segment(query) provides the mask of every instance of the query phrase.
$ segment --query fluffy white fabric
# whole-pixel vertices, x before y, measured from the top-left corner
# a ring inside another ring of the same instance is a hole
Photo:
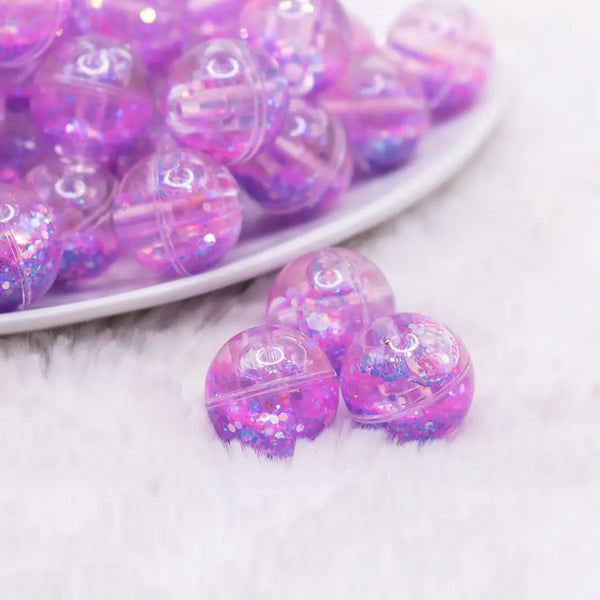
[[[374,432],[352,430],[343,411],[335,427],[313,443],[300,444],[292,462],[267,462],[234,446],[227,452],[215,437],[201,404],[204,374],[212,354],[232,333],[260,322],[270,277],[176,305],[79,326],[0,340],[0,598],[8,600],[295,598],[509,598],[596,598],[600,493],[600,407],[598,277],[600,272],[599,201],[600,85],[597,36],[598,10],[586,0],[512,2],[485,0],[477,8],[493,28],[501,54],[510,55],[513,91],[510,109],[493,139],[458,178],[413,210],[347,244],[371,257],[391,279],[401,308],[429,313],[451,324],[470,346],[477,373],[477,397],[463,428],[454,439],[422,446],[392,446]],[[398,8],[381,1],[354,0],[349,4],[373,26],[385,26]]]

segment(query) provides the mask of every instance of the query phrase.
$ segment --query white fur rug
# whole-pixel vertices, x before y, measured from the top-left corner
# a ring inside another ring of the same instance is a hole
[[[500,50],[512,59],[513,104],[494,138],[457,179],[412,211],[348,244],[375,259],[392,281],[401,309],[429,313],[451,324],[470,346],[477,373],[476,402],[457,438],[420,447],[391,445],[372,431],[350,431],[344,412],[333,429],[314,442],[299,445],[292,463],[267,462],[234,446],[228,453],[215,437],[201,405],[204,371],[215,349],[237,331],[260,322],[270,277],[177,305],[66,329],[0,339],[0,597],[4,600],[75,600],[391,598],[421,599],[598,598],[600,511],[600,327],[598,281],[600,270],[600,64],[598,60],[598,11],[588,0],[511,2],[488,0],[478,3],[480,12],[492,25]],[[373,26],[386,25],[397,8],[380,1],[354,0],[351,4]]]

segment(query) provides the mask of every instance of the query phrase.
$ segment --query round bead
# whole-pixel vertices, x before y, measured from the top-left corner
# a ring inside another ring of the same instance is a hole
[[[186,0],[184,19],[185,38],[190,46],[210,39],[223,38],[239,38],[239,14],[246,0]]]
[[[387,43],[397,60],[418,77],[422,84],[432,112],[438,118],[448,117],[466,108],[473,103],[489,76],[492,58],[492,48],[487,34],[479,20],[466,8],[458,4],[437,2],[433,1],[417,4],[402,14],[390,30]]]
[[[102,162],[117,152],[120,145],[128,144],[143,133],[152,121],[154,102],[147,85],[145,68],[127,46],[103,36],[83,36],[70,39],[54,47],[43,61],[40,70],[36,73],[34,90],[31,98],[32,110],[43,130],[65,155],[91,158],[96,162]]]
[[[58,225],[50,209],[41,202],[32,191],[5,184],[0,184],[0,313],[27,307],[46,293],[56,278],[61,262],[62,247]]]
[[[356,169],[363,174],[376,174],[400,167],[408,161],[415,151],[428,126],[429,117],[426,101],[419,81],[407,71],[379,54],[370,54],[355,61],[343,78],[321,96],[319,100],[326,109],[340,118],[348,134],[351,152]]]
[[[44,204],[52,209],[62,230],[63,252],[61,268],[57,279],[58,283],[69,284],[84,280],[94,279],[104,273],[114,262],[118,256],[119,245],[112,221],[112,209],[117,180],[112,175],[103,169],[90,163],[63,159],[54,159],[38,166],[28,173],[26,181],[42,200]]]
[[[43,161],[45,157],[49,157],[53,155],[50,145],[39,129],[28,110],[21,108],[7,111],[7,118],[3,130],[0,134],[0,182],[19,185],[27,172]]]
[[[33,62],[42,55],[51,44],[60,30],[65,13],[70,6],[70,0],[3,0],[0,4],[0,70],[5,69],[18,70]]]
[[[291,93],[295,95],[302,95],[323,89],[345,71],[351,57],[352,39],[350,21],[338,0],[250,0],[243,7],[240,17],[241,35],[276,58],[289,84]]]
[[[81,0],[77,3],[74,17],[79,31],[85,34],[95,33],[105,35],[129,44],[137,56],[149,67],[157,67],[171,61],[180,54],[183,36],[183,30],[181,14],[184,7],[184,0]]]
[[[469,354],[463,343],[444,325],[426,316],[409,313],[401,313],[372,322],[359,334],[349,348],[342,365],[341,376],[342,393],[347,406],[356,422],[369,426],[383,427],[395,438],[401,440],[424,440],[442,437],[452,432],[462,423],[471,404],[474,390],[474,374]]]
[[[117,196],[114,217],[116,231],[125,249],[143,265],[162,274],[183,276],[200,272],[219,262],[236,243],[241,232],[242,212],[237,184],[228,170],[209,157],[195,151],[179,149],[153,154],[143,159],[124,176]]]
[[[184,144],[206,152],[220,161],[231,164],[247,161],[275,138],[285,119],[288,103],[287,85],[280,73],[276,62],[264,53],[255,50],[244,42],[228,39],[217,39],[198,45],[174,63],[171,70],[165,110],[167,123],[174,137]]]
[[[298,332],[290,329],[270,326],[260,326],[245,331],[232,338],[220,349],[209,368],[206,381],[205,395],[208,414],[220,438],[226,442],[236,440],[270,457],[285,457],[293,454],[296,441],[301,438],[314,439],[333,422],[337,410],[339,391],[337,377],[328,360],[316,344]]]
[[[314,340],[327,355],[337,371],[348,347],[360,330],[374,319],[395,313],[395,303],[393,293],[383,273],[368,259],[354,252],[340,248],[331,248],[305,254],[287,265],[276,278],[270,291],[267,306],[267,321],[272,324],[294,328]]]
[[[352,162],[349,154],[346,134],[339,120],[321,107],[309,104],[300,99],[293,99],[283,129],[271,146],[247,163],[236,167],[235,172],[241,184],[252,197],[267,211],[274,214],[296,214],[302,212],[311,213],[329,208],[348,187],[352,177]]]

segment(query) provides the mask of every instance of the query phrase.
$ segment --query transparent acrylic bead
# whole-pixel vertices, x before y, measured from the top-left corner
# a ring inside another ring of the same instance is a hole
[[[352,43],[350,22],[343,8],[337,0],[249,0],[243,7],[240,18],[241,35],[276,58],[289,84],[291,93],[295,95],[302,95],[323,89],[344,72],[350,60]]]
[[[329,358],[334,368],[338,370],[348,347],[360,330],[376,318],[395,313],[395,303],[393,293],[383,273],[364,256],[342,248],[332,248],[308,253],[288,264],[277,276],[270,290],[267,306],[267,322],[296,329],[315,341]]]
[[[0,312],[7,312],[27,307],[45,294],[54,282],[60,268],[62,251],[61,238],[58,224],[49,208],[30,190],[6,184],[0,184]]]
[[[330,207],[349,186],[352,176],[352,162],[349,154],[346,134],[339,120],[321,107],[308,103],[301,99],[293,99],[283,129],[272,145],[249,162],[235,167],[235,173],[240,183],[255,201],[270,213],[286,215],[325,210]]]
[[[128,46],[103,36],[84,36],[70,39],[54,47],[45,58],[34,80],[35,85],[31,100],[32,110],[43,131],[65,155],[90,158],[97,162],[103,162],[119,151],[119,146],[130,143],[142,134],[153,120],[154,103],[146,79],[146,72],[142,64],[132,53]]]
[[[186,42],[190,47],[204,41],[219,38],[239,38],[239,15],[245,0],[185,0],[184,26]]]
[[[370,54],[376,51],[376,44],[372,34],[361,18],[356,15],[350,15],[349,18],[351,29],[351,36],[352,44],[351,49],[354,59]]]
[[[32,63],[42,55],[50,46],[60,32],[65,15],[70,6],[70,0],[1,0],[0,5],[0,70],[9,69],[16,71]]]
[[[206,152],[218,160],[228,164],[240,163],[248,160],[273,140],[281,128],[287,112],[288,102],[287,84],[281,75],[276,62],[267,55],[248,46],[245,42],[228,39],[217,39],[196,46],[173,64],[170,72],[165,109],[167,123],[174,137],[183,144]]]
[[[417,4],[400,15],[389,31],[387,43],[393,57],[420,79],[433,115],[438,118],[448,117],[470,106],[475,100],[488,79],[492,60],[492,47],[483,25],[471,11],[461,4],[430,1]]]
[[[184,276],[205,270],[221,260],[237,242],[241,230],[242,214],[237,183],[227,169],[209,157],[193,150],[178,149],[155,153],[143,159],[123,177],[116,201],[114,217],[115,228],[125,250],[146,267],[162,274]]]
[[[400,313],[373,322],[361,332],[350,346],[343,361],[341,373],[341,386],[344,400],[355,421],[363,425],[385,428],[392,437],[401,440],[424,440],[446,436],[462,423],[471,405],[474,389],[474,374],[469,354],[464,344],[444,325],[428,317],[412,313]]]
[[[337,377],[327,358],[315,343],[298,332],[290,329],[263,325],[245,331],[232,338],[218,351],[209,368],[206,380],[205,395],[208,414],[220,438],[226,442],[236,440],[269,457],[284,457],[293,455],[297,439],[314,439],[333,422],[337,410],[339,391]]]
[[[79,0],[76,6],[74,18],[78,31],[84,34],[102,34],[129,44],[136,55],[149,67],[160,67],[177,57],[181,51],[183,36],[183,26],[181,14],[185,4],[185,0]]]
[[[15,109],[9,109],[4,127],[0,132],[0,183],[5,183],[17,185],[21,183],[27,172],[47,158],[53,156],[51,145],[43,135],[27,109],[22,107]]]
[[[428,126],[429,114],[426,101],[419,81],[406,70],[383,56],[375,53],[356,59],[345,75],[319,98],[320,103],[330,112],[338,116],[344,125],[348,136],[355,167],[361,174],[376,174],[400,167],[412,157]]]
[[[61,267],[56,283],[71,284],[81,281],[93,279],[104,273],[117,259],[119,252],[119,243],[112,222],[112,210],[117,181],[112,175],[100,167],[88,162],[63,159],[53,159],[38,166],[28,173],[25,180],[47,206],[52,209],[62,230],[63,252]]]

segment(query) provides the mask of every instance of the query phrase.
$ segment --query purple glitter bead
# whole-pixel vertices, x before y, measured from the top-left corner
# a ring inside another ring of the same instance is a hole
[[[83,34],[102,34],[129,44],[137,56],[149,67],[157,67],[171,61],[180,54],[183,36],[183,31],[181,14],[186,0],[80,0],[76,5],[74,17],[78,31]]]
[[[85,36],[71,39],[55,46],[45,58],[35,77],[35,86],[31,99],[32,111],[46,134],[61,149],[61,153],[70,156],[87,157],[99,163],[104,161],[116,152],[119,146],[128,143],[141,135],[152,122],[154,103],[146,81],[146,72],[142,64],[131,52],[129,47],[103,36]]]
[[[395,305],[393,293],[384,275],[373,263],[363,256],[342,248],[333,248],[307,253],[290,263],[279,273],[271,288],[267,305],[267,322],[296,329],[316,342],[329,358],[334,368],[338,370],[348,347],[360,330],[374,319],[395,313]]]
[[[33,62],[43,54],[61,31],[62,22],[66,12],[70,6],[70,0],[5,0],[0,3],[0,70],[6,69],[17,70]]]
[[[116,181],[113,176],[102,168],[86,162],[55,159],[40,165],[32,170],[26,177],[26,181],[48,207],[53,210],[62,230],[63,250],[62,264],[56,283],[70,284],[85,280],[93,279],[104,273],[114,262],[118,256],[119,244],[112,222],[112,210]]]
[[[28,109],[21,107],[14,110],[8,110],[4,129],[0,134],[0,183],[19,185],[27,172],[40,163],[47,157],[53,156],[51,146],[43,135],[34,121]]]
[[[468,351],[461,340],[442,324],[428,317],[410,313],[401,313],[378,319],[360,333],[349,348],[343,362],[341,373],[341,388],[347,407],[357,423],[385,428],[391,436],[399,440],[424,440],[443,437],[455,430],[463,421],[471,404],[474,390],[474,374]]]
[[[407,69],[416,75],[421,81],[433,115],[438,118],[451,116],[471,105],[488,79],[492,58],[492,48],[487,34],[479,20],[466,8],[457,4],[437,2],[424,2],[414,6],[403,13],[390,29],[387,42],[393,56]]]
[[[27,307],[46,293],[55,280],[60,267],[62,250],[59,227],[50,209],[42,204],[32,191],[0,183],[0,312],[7,312]]]
[[[337,377],[327,358],[315,343],[295,330],[271,326],[260,326],[245,331],[232,338],[219,350],[208,371],[205,392],[208,414],[220,438],[226,442],[236,440],[270,457],[285,457],[293,455],[296,441],[301,438],[314,439],[333,422],[337,410],[339,391]]]
[[[272,145],[248,163],[235,167],[235,173],[240,183],[252,197],[268,212],[281,215],[302,213],[309,217],[314,212],[327,210],[349,186],[352,176],[352,162],[348,152],[348,143],[344,129],[338,119],[320,107],[309,104],[300,99],[293,99],[283,129]]]
[[[345,71],[351,56],[352,41],[350,21],[340,3],[336,0],[248,0],[242,10],[240,18],[241,36],[276,58],[289,84],[291,93],[295,95],[302,95],[323,89]]]
[[[165,106],[167,123],[173,135],[183,144],[205,151],[221,162],[232,164],[247,161],[275,138],[282,126],[287,112],[288,100],[287,84],[281,75],[275,61],[265,54],[250,47],[245,42],[227,39],[217,39],[198,45],[174,63],[169,76],[169,88]]]
[[[186,42],[190,47],[206,40],[220,38],[239,38],[239,14],[246,0],[186,0],[186,4],[184,16],[184,28]]]
[[[211,158],[196,151],[179,149],[153,154],[145,158],[129,171],[122,180],[115,207],[114,220],[116,231],[125,249],[146,267],[163,274],[183,276],[200,272],[219,262],[236,243],[241,232],[242,212],[237,184],[230,172]]]
[[[419,81],[407,71],[379,54],[370,54],[355,61],[341,80],[319,98],[320,103],[330,112],[339,117],[346,129],[355,166],[363,174],[376,174],[400,167],[413,155],[428,126],[429,119],[426,101]]]

